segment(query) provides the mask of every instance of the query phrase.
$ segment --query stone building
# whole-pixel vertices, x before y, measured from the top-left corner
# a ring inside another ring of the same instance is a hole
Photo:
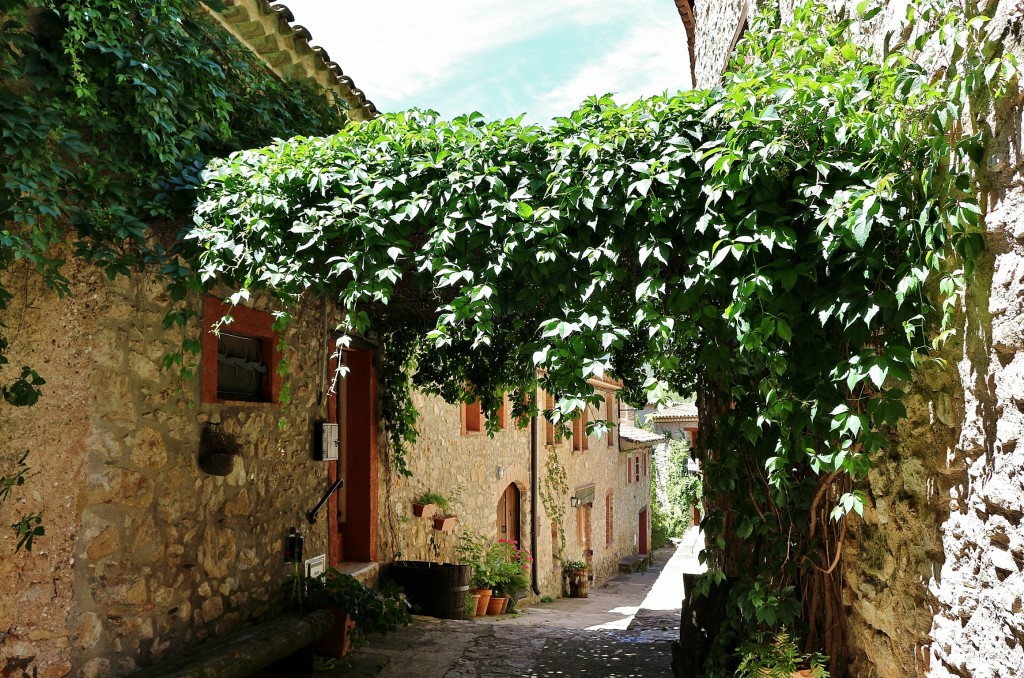
[[[33,474],[23,490],[0,507],[0,522],[10,525],[22,513],[43,511],[46,532],[30,554],[17,553],[11,530],[0,531],[0,675],[117,676],[132,673],[192,646],[283,613],[286,587],[298,568],[286,560],[293,532],[305,540],[299,571],[316,559],[375,584],[382,564],[397,558],[453,561],[460,533],[517,538],[536,555],[534,595],[562,595],[561,558],[586,558],[598,582],[613,574],[621,557],[649,549],[650,442],[586,435],[581,420],[564,440],[542,419],[521,427],[509,420],[493,438],[483,433],[480,408],[455,406],[417,393],[421,437],[409,456],[412,477],[397,475],[378,442],[377,365],[380,346],[355,338],[343,354],[348,377],[331,389],[340,309],[308,297],[288,309],[293,319],[282,333],[274,330],[271,300],[257,297],[234,308],[219,338],[210,331],[227,310],[216,295],[191,300],[197,315],[182,332],[165,330],[162,320],[174,304],[155,275],[143,272],[108,280],[98,269],[70,258],[65,270],[73,294],[61,300],[22,267],[4,272],[16,293],[4,314],[23,328],[6,354],[13,364],[31,364],[47,377],[44,395],[34,407],[14,408],[0,403],[0,451],[28,451]],[[320,48],[309,48],[310,32],[292,23],[287,8],[260,0],[229,0],[208,16],[264,62],[283,82],[312,81],[343,99],[355,121],[373,118],[376,109]],[[428,489],[451,497],[460,520],[454,532],[442,532],[410,514],[413,499]],[[162,367],[165,356],[178,350],[184,335],[204,337],[196,380],[184,382]],[[617,383],[594,380],[605,406],[587,412],[587,418],[618,421]],[[339,458],[322,462],[323,423],[337,424]],[[311,522],[310,513],[324,496],[328,500]],[[340,477],[346,482],[339,491],[326,494]],[[275,373],[282,362],[289,366],[284,380]]]
[[[696,405],[689,403],[682,403],[651,412],[645,415],[645,422],[649,422],[652,430],[669,438],[679,440],[685,440],[692,450],[696,445],[698,430],[698,411]]]
[[[534,553],[534,595],[562,596],[562,560],[583,559],[590,563],[595,583],[600,582],[617,572],[622,557],[648,552],[650,540],[650,449],[660,438],[636,442],[621,438],[616,428],[604,436],[586,436],[582,420],[576,420],[565,438],[543,417],[520,424],[507,418],[507,406],[499,414],[501,430],[492,437],[485,434],[479,405],[451,405],[438,398],[417,394],[416,405],[420,412],[419,437],[408,458],[411,476],[403,479],[385,466],[381,494],[381,561],[400,559],[457,562],[456,550],[461,534],[468,532],[492,539],[514,539]],[[458,528],[450,532],[435,531],[431,520],[412,517],[412,503],[425,492],[438,492],[454,503],[453,511],[459,516]],[[605,407],[588,409],[586,419],[619,422],[618,384],[608,380],[591,380]],[[538,404],[553,407],[551,400],[538,391]]]
[[[986,192],[982,199],[987,250],[969,281],[960,332],[961,342],[945,349],[946,369],[919,373],[907,403],[909,414],[883,458],[877,460],[863,487],[870,501],[862,520],[853,520],[844,555],[845,588],[843,593],[853,660],[851,676],[1018,676],[1024,664],[1024,502],[1024,446],[1018,444],[1024,432],[1021,395],[1024,391],[1024,240],[1019,130],[1023,111],[1016,97],[989,111],[985,119],[994,133],[981,164]],[[696,87],[716,85],[732,50],[760,2],[677,0],[692,55]],[[994,20],[988,25],[1008,52],[1022,58],[1020,3],[998,0],[982,4]],[[880,48],[905,13],[905,2],[878,2],[883,9],[862,38]],[[853,13],[859,3],[852,0],[828,1],[828,7]],[[784,19],[791,15],[792,1],[779,2]]]
[[[286,536],[291,528],[304,529],[308,512],[329,486],[328,465],[313,459],[313,426],[328,417],[326,361],[335,344],[325,328],[337,325],[341,313],[308,299],[293,308],[294,321],[280,337],[272,327],[272,307],[262,298],[232,312],[236,321],[220,340],[206,332],[199,379],[185,383],[161,367],[165,356],[181,348],[182,333],[164,329],[163,318],[173,303],[155,274],[137,273],[110,281],[100,270],[69,257],[65,270],[72,294],[60,299],[24,266],[7,269],[7,288],[15,292],[3,319],[22,328],[6,353],[14,364],[34,365],[48,380],[37,405],[18,409],[0,403],[0,447],[6,469],[10,455],[29,450],[30,479],[0,509],[0,610],[0,675],[89,676],[125,675],[205,639],[281,613],[285,585],[294,570],[284,559]],[[260,57],[283,82],[311,81],[345,101],[354,120],[375,116],[374,107],[322,50],[309,48],[309,32],[291,24],[288,9],[258,0],[228,0],[223,11],[209,11],[210,17]],[[42,510],[46,532],[31,553],[17,553],[9,525],[21,514]],[[224,309],[209,297],[192,303],[200,316],[186,328],[194,337],[207,330]],[[328,524],[326,520],[305,530],[307,554],[328,551]],[[281,359],[289,364],[290,403],[285,404],[274,368]]]

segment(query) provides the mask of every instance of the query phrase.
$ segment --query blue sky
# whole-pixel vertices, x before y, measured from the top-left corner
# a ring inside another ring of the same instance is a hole
[[[526,113],[529,121],[542,123],[572,111],[587,96],[612,92],[621,102],[686,87],[690,77],[685,32],[672,0],[503,0],[378,0],[358,3],[347,0],[285,0],[298,22],[313,34],[312,44],[322,46],[382,112],[416,107],[433,109],[448,117],[478,110],[493,119]]]

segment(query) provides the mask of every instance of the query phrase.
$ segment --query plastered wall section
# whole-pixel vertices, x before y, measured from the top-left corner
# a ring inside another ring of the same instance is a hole
[[[420,413],[419,436],[407,459],[412,476],[398,476],[386,462],[381,464],[381,506],[386,506],[380,532],[381,556],[383,560],[402,559],[459,563],[457,550],[460,537],[468,531],[492,539],[499,539],[497,504],[510,483],[519,489],[522,545],[531,548],[531,429],[528,421],[522,429],[511,420],[507,428],[491,437],[480,433],[462,434],[462,408],[418,392],[413,399]],[[639,482],[626,482],[626,453],[619,453],[617,439],[611,448],[605,438],[590,437],[588,452],[573,452],[570,440],[551,446],[545,445],[544,420],[538,420],[538,494],[549,494],[549,502],[538,496],[537,548],[533,554],[541,596],[563,596],[562,558],[580,558],[578,526],[582,524],[582,510],[569,506],[574,490],[594,485],[594,503],[591,509],[591,539],[595,580],[599,584],[617,572],[618,559],[636,552],[639,541],[639,512],[649,504],[649,474]],[[412,516],[412,502],[424,492],[437,492],[454,501],[459,523],[451,533],[434,530],[432,520]],[[606,540],[606,508],[609,488],[612,492],[614,539]],[[553,455],[564,476],[566,492],[549,475],[549,459]],[[560,549],[563,534],[566,539],[566,550]]]
[[[853,660],[851,676],[941,676],[980,677],[1017,675],[1024,664],[1024,449],[1019,443],[1024,431],[1024,200],[1019,130],[1024,126],[1018,100],[1010,99],[988,107],[987,121],[994,133],[982,165],[987,252],[971,277],[957,340],[944,348],[945,365],[934,363],[918,372],[908,398],[908,417],[862,486],[871,503],[862,521],[852,522],[844,559],[844,595]],[[740,2],[698,4],[698,77],[702,86],[715,84],[728,52]],[[992,25],[1005,49],[1021,57],[1020,38],[1022,27],[1013,2],[989,2]],[[886,3],[883,11],[862,35],[865,43],[880,44],[905,13],[906,1]],[[856,2],[829,2],[852,11]]]
[[[0,452],[4,469],[25,449],[34,474],[0,509],[0,524],[9,525],[19,513],[42,510],[46,531],[31,554],[15,552],[10,529],[0,532],[0,669],[21,667],[40,676],[120,676],[150,664],[178,650],[283,612],[284,593],[293,569],[283,561],[284,537],[290,527],[304,528],[304,516],[326,487],[326,467],[311,458],[312,424],[325,418],[322,363],[327,345],[322,306],[301,304],[286,334],[291,404],[202,404],[198,381],[183,381],[161,368],[164,355],[179,348],[183,334],[163,329],[162,320],[171,304],[158,282],[142,275],[108,282],[92,268],[68,266],[73,295],[60,301],[33,274],[14,266],[4,284],[16,294],[4,321],[13,328],[10,356],[14,365],[32,364],[47,381],[38,405],[18,409],[0,404]],[[200,429],[206,422],[217,422],[240,441],[243,453],[225,478],[207,475],[196,466]],[[307,555],[326,552],[326,520],[305,530]],[[198,335],[199,323],[191,323],[187,332]],[[192,301],[201,314],[201,299]]]

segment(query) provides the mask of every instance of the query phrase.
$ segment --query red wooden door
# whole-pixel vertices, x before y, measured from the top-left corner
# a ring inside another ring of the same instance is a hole
[[[332,416],[339,424],[340,453],[338,462],[332,462],[328,477],[332,483],[340,475],[346,483],[330,501],[329,562],[333,566],[345,561],[368,562],[377,559],[378,481],[377,426],[377,405],[375,355],[373,350],[344,350],[344,362],[349,371],[348,375],[338,383]]]
[[[647,525],[648,521],[648,510],[645,508],[639,512],[639,553],[646,554],[649,552],[648,539],[648,529]]]

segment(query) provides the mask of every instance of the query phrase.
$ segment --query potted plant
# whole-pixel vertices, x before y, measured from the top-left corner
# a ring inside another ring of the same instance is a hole
[[[563,572],[568,583],[569,596],[575,598],[585,598],[589,597],[589,566],[584,560],[579,559],[565,561],[563,564]]]
[[[487,541],[478,534],[467,531],[460,536],[457,552],[461,563],[468,565],[472,568],[471,583],[472,592],[478,596],[475,614],[481,616],[485,615],[493,590],[495,573],[493,569],[493,563],[487,558],[488,550]]]
[[[330,632],[316,643],[315,651],[323,656],[343,657],[353,643],[358,644],[364,634],[370,632],[386,633],[397,630],[400,625],[408,625],[411,620],[408,604],[398,588],[391,585],[379,591],[367,587],[353,577],[331,568],[317,578],[307,577],[304,581],[304,594],[300,599],[300,605],[309,608],[326,608],[331,610],[335,618],[335,624]]]
[[[233,469],[235,457],[241,456],[242,452],[241,446],[236,437],[224,431],[220,424],[211,422],[206,424],[201,431],[199,449],[197,460],[198,464],[203,471],[210,475],[221,476],[229,475]]]
[[[433,521],[434,521],[433,525],[435,530],[446,532],[454,530],[458,520],[456,515],[445,512],[434,513]]]
[[[763,632],[756,633],[738,648],[741,659],[735,675],[739,678],[828,678],[829,674],[825,667],[828,659],[819,653],[802,654],[786,628],[782,627],[779,631],[770,636]]]
[[[438,510],[445,512],[449,510],[449,502],[443,495],[432,492],[426,492],[414,501],[413,506],[414,517],[433,517]]]
[[[514,608],[513,601],[528,590],[530,582],[529,575],[532,557],[527,549],[519,547],[515,540],[501,539],[489,551],[495,573],[494,582],[495,595],[504,598],[499,613],[504,613],[511,604]]]

